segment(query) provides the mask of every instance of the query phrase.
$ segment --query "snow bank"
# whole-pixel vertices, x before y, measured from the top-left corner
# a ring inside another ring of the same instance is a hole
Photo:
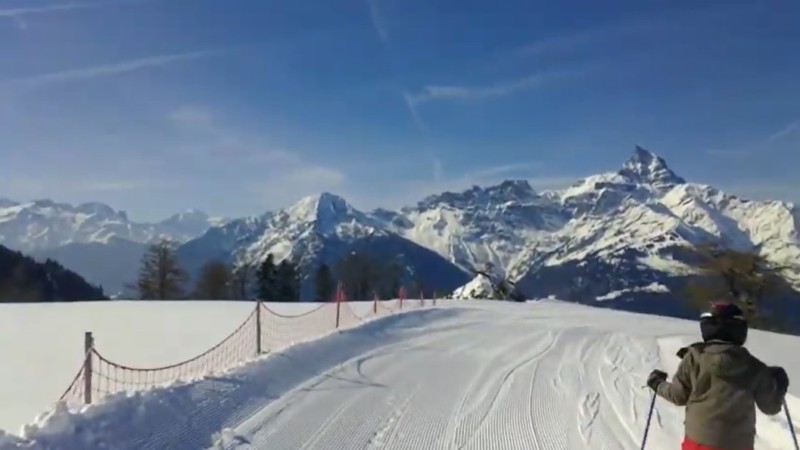
[[[217,344],[245,320],[255,307],[254,302],[208,301],[114,301],[41,304],[0,304],[0,422],[0,430],[17,433],[21,427],[52,407],[70,383],[79,369],[83,356],[84,331],[92,331],[99,350],[111,360],[138,367],[151,367],[172,364],[194,356]],[[270,309],[283,314],[298,314],[317,307],[317,303],[266,303]],[[350,304],[363,313],[371,309],[371,302],[354,302]]]

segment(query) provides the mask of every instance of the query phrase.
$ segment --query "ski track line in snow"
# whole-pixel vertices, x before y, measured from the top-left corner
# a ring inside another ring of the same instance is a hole
[[[483,383],[486,388],[491,389],[490,393],[484,391],[474,409],[463,419],[461,427],[467,434],[461,437],[462,444],[456,446],[459,450],[463,449],[476,440],[484,429],[485,425],[493,419],[491,415],[496,411],[500,411],[503,434],[499,440],[503,448],[513,448],[514,444],[523,444],[513,440],[514,436],[535,436],[534,429],[529,429],[516,422],[520,417],[508,414],[516,409],[508,407],[504,408],[498,408],[498,404],[503,403],[509,399],[509,393],[518,371],[542,356],[552,347],[555,340],[553,332],[548,332],[543,335],[529,335],[527,339],[521,342],[530,348],[525,352],[521,352],[507,365],[495,369],[495,378],[489,383]],[[520,398],[520,395],[512,395],[511,399]],[[475,415],[480,415],[479,419],[475,419]],[[524,386],[530,385],[526,380]],[[530,445],[524,445],[527,449]],[[534,374],[530,373],[529,378]]]
[[[475,431],[476,424],[469,422],[470,413],[480,406],[481,400],[486,398],[493,386],[490,382],[498,370],[503,370],[516,363],[515,355],[530,346],[531,336],[523,335],[522,339],[510,340],[504,337],[499,338],[490,334],[482,339],[492,339],[498,341],[496,344],[485,340],[483,344],[491,344],[495,351],[494,355],[483,364],[479,368],[469,385],[463,388],[463,395],[456,410],[452,415],[448,425],[447,440],[455,448],[462,448],[469,437],[463,434]],[[471,402],[477,402],[477,405],[470,405]],[[510,358],[509,362],[502,363]],[[482,337],[487,333],[481,333]],[[502,345],[503,341],[508,341]]]
[[[385,379],[391,379],[395,372],[406,370],[405,363],[396,364],[396,355],[410,354],[411,349],[420,347],[419,342],[428,342],[433,337],[447,333],[451,327],[445,324],[439,328],[425,331],[423,335],[377,348],[334,367],[292,390],[251,417],[236,429],[237,433],[249,436],[250,445],[225,448],[301,448],[353,448],[340,443],[363,433],[363,425],[371,420],[386,415],[382,410],[366,417],[362,412],[379,402],[375,400],[373,392],[387,389]],[[290,423],[295,409],[302,408],[310,401],[316,401],[315,406],[310,411],[302,413],[303,420]],[[361,387],[371,389],[349,389],[352,385],[352,377],[368,378],[370,383],[362,383]],[[401,386],[393,385],[392,392],[396,395],[403,390]],[[314,398],[312,394],[322,395],[325,399]],[[308,437],[308,430],[317,430]],[[358,417],[352,422],[351,417]],[[335,423],[336,429],[331,428]]]

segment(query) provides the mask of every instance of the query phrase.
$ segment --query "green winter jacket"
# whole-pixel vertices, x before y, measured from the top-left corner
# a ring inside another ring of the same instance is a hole
[[[746,348],[734,344],[714,341],[707,343],[700,343],[689,346],[671,382],[664,382],[657,387],[657,394],[678,406],[685,406],[685,436],[701,444],[728,450],[744,450],[753,449],[756,430],[756,405],[764,414],[773,415],[782,411],[783,393],[779,392],[771,372],[765,364],[750,354]]]

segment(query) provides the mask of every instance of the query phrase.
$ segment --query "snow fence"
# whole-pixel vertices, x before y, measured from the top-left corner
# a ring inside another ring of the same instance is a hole
[[[417,309],[436,305],[437,300],[413,299],[374,300],[370,302],[351,302],[338,295],[335,301],[322,303],[308,311],[296,314],[287,314],[276,311],[263,301],[256,301],[254,309],[246,319],[222,341],[194,357],[162,367],[134,367],[110,360],[99,351],[91,331],[85,332],[84,347],[85,358],[72,382],[59,399],[60,403],[73,407],[79,407],[97,402],[111,394],[144,390],[178,381],[187,381],[201,378],[206,375],[225,371],[268,353],[281,350],[296,343],[314,339],[339,329],[351,328],[371,319],[390,315],[406,310]]]

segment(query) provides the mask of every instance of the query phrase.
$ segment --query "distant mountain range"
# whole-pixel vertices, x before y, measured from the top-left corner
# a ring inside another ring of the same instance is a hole
[[[27,202],[17,202],[7,199],[0,199],[0,244],[23,252],[41,260],[51,258],[83,275],[92,283],[102,285],[107,293],[119,292],[126,283],[133,281],[141,258],[148,243],[161,237],[167,237],[178,242],[184,242],[201,235],[211,227],[226,223],[227,219],[213,218],[202,212],[191,210],[176,214],[160,222],[152,223],[131,222],[126,213],[102,203],[86,203],[75,206],[46,199]]]
[[[96,202],[75,207],[47,201],[20,204],[0,199],[0,243],[41,256],[51,256],[113,292],[121,279],[132,281],[144,244],[159,236],[168,236],[182,243],[178,251],[181,259],[193,274],[204,261],[215,258],[238,263],[256,263],[272,252],[278,260],[288,256],[299,260],[307,275],[321,262],[332,262],[351,251],[363,251],[399,260],[410,276],[420,276],[429,290],[450,291],[472,279],[472,269],[490,262],[499,273],[517,282],[517,288],[531,297],[554,295],[564,299],[635,309],[671,309],[681,280],[694,271],[684,249],[695,244],[713,242],[729,248],[757,251],[773,262],[796,267],[800,259],[800,210],[792,204],[778,201],[749,201],[702,184],[690,183],[674,173],[663,159],[639,146],[618,171],[589,176],[562,190],[537,192],[524,180],[508,180],[497,185],[432,195],[411,206],[396,210],[359,211],[340,197],[327,193],[305,198],[289,208],[241,219],[217,220],[195,211],[154,224],[134,224],[123,213]],[[796,286],[800,286],[800,269],[787,277]]]

